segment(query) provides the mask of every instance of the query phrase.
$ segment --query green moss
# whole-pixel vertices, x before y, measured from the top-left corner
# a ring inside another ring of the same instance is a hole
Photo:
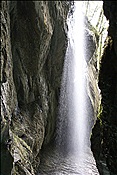
[[[31,151],[30,147],[27,145],[25,141],[20,138],[16,135],[14,133],[14,142],[15,142],[22,145],[24,147],[28,150]]]
[[[17,175],[22,174],[22,175],[29,171],[30,172],[32,173],[33,168],[32,168],[31,164],[31,160],[33,160],[32,154],[32,150],[30,148],[26,143],[26,142],[13,133],[14,145],[12,149],[12,153],[14,153],[14,148],[16,151],[16,155],[14,155],[14,158],[18,159],[17,160],[14,165],[13,170],[12,170],[14,175]],[[25,164],[25,169],[24,167]]]
[[[98,113],[97,118],[99,119],[101,127],[102,125],[102,119],[103,107],[101,103],[98,110]]]

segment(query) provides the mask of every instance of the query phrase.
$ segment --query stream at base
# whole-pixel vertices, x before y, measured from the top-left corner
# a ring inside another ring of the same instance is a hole
[[[46,148],[41,155],[41,159],[39,168],[38,175],[99,175],[98,169],[97,169],[95,160],[91,151],[88,147],[84,154],[79,157],[74,156],[69,154],[65,155],[61,153],[59,153],[56,149],[52,148]]]

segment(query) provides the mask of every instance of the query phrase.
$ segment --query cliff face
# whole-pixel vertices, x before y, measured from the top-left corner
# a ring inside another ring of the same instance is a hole
[[[117,174],[117,166],[116,168],[117,162],[117,110],[117,10],[116,12],[117,6],[117,2],[110,2],[104,1],[103,7],[105,16],[109,21],[109,25],[107,41],[106,39],[105,43],[104,52],[102,57],[101,60],[100,66],[99,81],[99,87],[101,91],[101,95],[102,97],[100,110],[98,116],[99,117],[95,126],[93,130],[92,145],[92,149],[94,153],[100,173],[101,174],[106,174],[108,168],[108,174],[112,174],[113,175]],[[97,142],[99,146],[97,149],[97,144]]]
[[[13,158],[10,153],[9,151],[11,142],[12,141],[12,137],[10,128],[12,115],[16,107],[17,100],[16,96],[16,92],[14,84],[12,70],[13,66],[12,61],[11,44],[10,39],[10,21],[8,11],[5,0],[1,5],[2,5],[1,22],[1,42],[2,40],[1,47],[1,172],[5,172],[2,174],[10,174],[10,172],[13,166]],[[8,166],[9,164],[9,168]]]
[[[90,107],[88,108],[89,112],[90,117],[89,115],[90,120],[92,119],[91,127],[93,126],[96,120],[101,97],[100,95],[100,91],[98,85],[98,76],[99,72],[97,68],[98,61],[97,59],[97,55],[99,44],[99,36],[97,31],[91,24],[86,17],[85,22],[85,29],[86,27],[85,36],[85,42],[86,42],[84,47],[85,49],[85,56],[87,64],[88,70],[86,75],[87,83],[87,87],[86,85],[87,90],[87,94],[89,99],[87,102],[88,103]]]
[[[69,7],[69,3],[62,1],[23,1],[2,1],[2,58],[1,65],[2,75],[1,79],[2,107],[2,142],[1,140],[2,148],[2,159],[7,159],[2,161],[2,174],[7,174],[9,175],[11,170],[13,174],[24,174],[31,175],[35,174],[39,163],[39,154],[42,144],[47,144],[53,136],[55,127],[56,111],[58,100],[62,70],[67,41],[66,34],[66,19]],[[10,166],[6,169],[8,161]]]
[[[55,125],[60,88],[60,84],[67,42],[67,30],[66,19],[70,5],[70,3],[63,1],[2,1],[1,26],[1,99],[1,144],[2,152],[1,161],[2,165],[1,174],[5,175],[14,174],[35,175],[40,161],[39,153],[42,146],[48,144],[53,139],[54,135]],[[100,64],[99,85],[102,98],[100,110],[98,116],[99,117],[93,129],[92,142],[92,150],[97,161],[97,164],[101,175],[110,171],[112,175],[117,173],[116,165],[117,157],[116,153],[117,145],[117,25],[117,15],[116,10],[117,6],[117,2],[108,2],[104,1],[104,6],[103,6],[105,15],[109,21],[109,35],[105,43],[104,53]],[[87,99],[89,102],[89,107],[92,112],[91,114],[96,117],[100,99],[97,82],[98,82],[98,72],[96,66],[96,50],[97,45],[93,38],[90,28],[86,23],[86,38],[87,42],[86,47],[86,54],[88,67],[87,80],[88,94]],[[94,121],[90,121],[91,127]],[[106,170],[107,166],[109,170]]]

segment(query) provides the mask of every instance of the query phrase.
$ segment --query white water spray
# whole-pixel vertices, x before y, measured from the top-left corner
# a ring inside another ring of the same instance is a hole
[[[48,174],[59,175],[68,174],[73,175],[77,174],[82,175],[99,175],[93,155],[91,151],[90,146],[89,135],[91,131],[91,127],[88,118],[89,116],[87,106],[88,103],[86,89],[86,80],[85,75],[87,71],[87,66],[85,61],[84,50],[85,41],[84,40],[84,20],[82,12],[82,1],[75,1],[75,10],[73,15],[69,15],[67,20],[68,28],[68,46],[65,59],[63,73],[61,88],[60,97],[59,107],[59,111],[57,119],[56,142],[56,147],[51,146],[45,149],[45,153],[42,156],[42,165],[41,163],[39,174],[43,175]],[[90,113],[91,116],[91,110]]]
[[[71,98],[73,99],[72,104],[73,102],[73,107],[70,111],[74,111],[74,115],[71,128],[71,132],[72,140],[71,145],[73,152],[78,153],[78,154],[82,153],[85,145],[86,131],[87,124],[86,123],[86,112],[85,114],[86,107],[85,102],[86,104],[85,93],[85,71],[86,67],[85,63],[84,52],[83,43],[85,42],[84,39],[84,20],[83,15],[81,10],[82,8],[82,2],[78,1],[75,6],[75,10],[73,18],[74,20],[72,21],[73,25],[71,29],[70,27],[72,26],[68,23],[69,27],[69,33],[73,32],[72,33],[73,35],[70,34],[69,39],[70,37],[70,44],[71,44],[73,49],[74,49],[73,53],[73,57],[69,59],[73,59],[73,79],[68,83],[73,83],[72,90],[72,94],[70,94]],[[69,112],[69,118],[72,118],[71,113],[72,112]],[[73,45],[72,46],[71,40],[73,41]],[[70,105],[69,108],[70,110]]]
[[[59,145],[63,145],[63,149],[68,150],[69,153],[76,154],[77,152],[77,155],[82,154],[87,143],[86,139],[87,131],[87,121],[86,116],[87,118],[86,99],[86,94],[85,96],[86,91],[85,87],[86,85],[85,78],[86,64],[84,56],[84,50],[83,46],[85,41],[84,40],[84,18],[82,12],[82,1],[76,1],[75,3],[75,7],[73,15],[71,15],[68,19],[67,24],[68,22],[68,37],[69,41],[67,50],[66,55],[64,67],[62,85],[61,89],[60,104],[58,123],[58,127],[57,131],[58,135],[57,139]]]

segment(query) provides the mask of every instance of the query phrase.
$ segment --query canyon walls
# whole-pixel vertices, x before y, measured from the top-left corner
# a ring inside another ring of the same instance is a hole
[[[94,128],[93,127],[92,146],[92,150],[97,161],[98,168],[100,172],[101,175],[109,174],[113,175],[117,174],[117,143],[117,2],[113,1],[104,1],[103,4],[104,13],[109,22],[108,36],[105,42],[104,51],[101,59],[99,77],[99,87],[101,91],[101,96],[102,98],[100,107],[98,115],[98,119]]]
[[[58,99],[60,87],[60,82],[62,73],[62,69],[67,43],[67,39],[66,34],[67,30],[66,19],[70,4],[64,1],[7,1],[2,1],[2,28],[1,32],[2,41],[1,74],[2,72],[1,81],[1,105],[2,109],[1,116],[2,135],[1,139],[2,151],[2,169],[1,171],[2,175],[10,174],[12,169],[12,174],[22,174],[32,175],[36,173],[39,162],[39,153],[43,143],[46,144],[53,138],[55,126],[55,122],[58,103]]]
[[[72,2],[66,1],[2,1],[1,6],[1,79],[1,161],[1,174],[4,175],[17,175],[36,175],[40,159],[40,151],[43,145],[47,145],[50,141],[54,139],[58,102],[60,93],[61,79],[65,54],[67,46],[67,27],[66,20],[68,12]],[[117,156],[116,152],[117,148],[117,25],[117,3],[114,1],[104,1],[103,7],[105,16],[109,21],[108,37],[105,42],[104,51],[100,64],[100,71],[98,72],[97,67],[96,50],[98,46],[98,37],[95,32],[92,34],[92,28],[87,20],[85,34],[87,42],[86,46],[86,55],[88,68],[87,79],[88,94],[87,99],[90,103],[89,108],[92,112],[93,118],[89,117],[90,123],[93,128],[91,140],[92,145],[91,146],[100,173],[106,175],[108,171],[112,175],[117,174]],[[98,108],[100,101],[101,97],[101,102],[99,112]],[[92,126],[96,120],[95,127]],[[100,89],[99,92],[98,85]],[[96,122],[97,115],[98,117]]]

